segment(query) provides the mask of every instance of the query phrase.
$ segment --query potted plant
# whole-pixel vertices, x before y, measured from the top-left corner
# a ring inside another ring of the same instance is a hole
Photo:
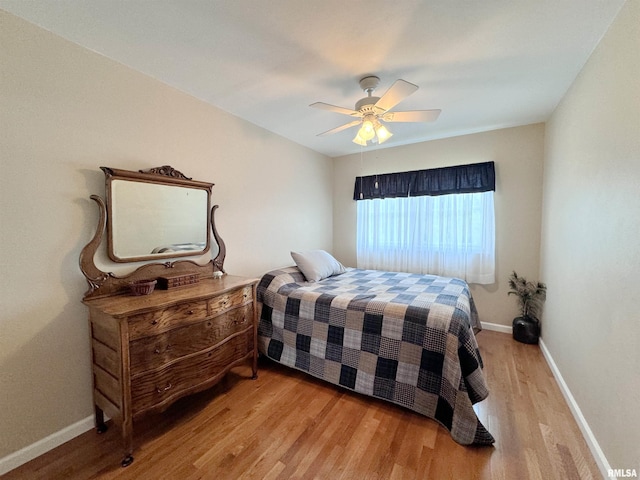
[[[514,270],[509,278],[509,284],[510,290],[507,295],[516,295],[521,315],[513,320],[513,338],[518,341],[530,344],[537,344],[540,333],[540,325],[539,318],[546,295],[547,288],[545,284],[540,282],[535,283],[527,281],[526,278],[518,276]]]

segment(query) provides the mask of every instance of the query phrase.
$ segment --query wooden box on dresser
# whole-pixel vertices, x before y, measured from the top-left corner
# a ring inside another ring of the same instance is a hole
[[[156,290],[149,295],[141,296],[122,295],[85,300],[88,305],[92,348],[93,390],[97,428],[104,429],[103,412],[122,428],[125,452],[124,464],[132,460],[133,419],[143,414],[162,411],[179,398],[210,387],[219,381],[231,368],[247,361],[252,361],[253,375],[257,376],[257,353],[256,280],[235,276],[225,275],[219,278],[205,279],[195,284],[168,290]]]

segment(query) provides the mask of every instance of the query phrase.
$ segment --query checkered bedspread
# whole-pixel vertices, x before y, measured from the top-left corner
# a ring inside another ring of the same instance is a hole
[[[452,438],[460,444],[492,445],[494,439],[477,418],[472,405],[487,397],[488,390],[482,370],[482,361],[473,331],[480,328],[474,303],[466,283],[459,279],[426,275],[350,269],[345,273],[314,283],[307,283],[296,266],[265,273],[258,287],[258,301],[262,303],[258,342],[260,351],[272,359],[337,385],[403,406],[436,420],[451,432]]]

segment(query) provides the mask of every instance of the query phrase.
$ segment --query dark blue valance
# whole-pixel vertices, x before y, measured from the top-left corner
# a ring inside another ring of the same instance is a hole
[[[481,163],[449,167],[356,177],[354,192],[354,200],[416,196],[434,196],[450,194],[471,193],[495,191],[495,173],[494,162]]]

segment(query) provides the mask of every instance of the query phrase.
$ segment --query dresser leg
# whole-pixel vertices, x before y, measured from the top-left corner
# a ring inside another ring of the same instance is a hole
[[[123,423],[122,428],[122,434],[124,450],[124,457],[121,463],[122,467],[127,467],[133,462],[134,458],[132,455],[133,449],[133,429],[132,418]]]
[[[252,379],[255,380],[258,378],[258,370],[257,361],[258,359],[256,354],[254,354],[252,361]]]
[[[106,432],[108,428],[105,422],[104,421],[104,415],[103,411],[99,407],[94,405],[95,417],[95,421],[96,431],[99,435]]]

